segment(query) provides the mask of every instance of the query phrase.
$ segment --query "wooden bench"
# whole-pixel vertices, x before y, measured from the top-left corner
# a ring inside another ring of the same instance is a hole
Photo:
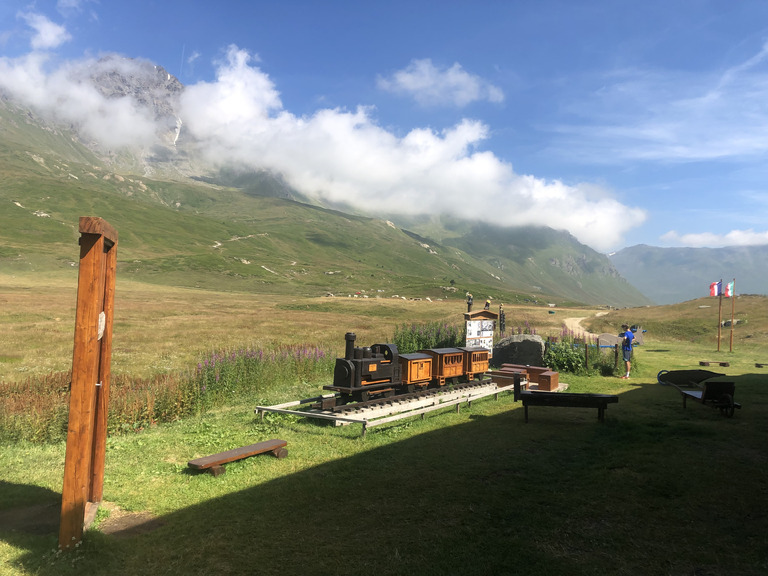
[[[523,402],[525,417],[525,422],[528,423],[528,406],[541,406],[564,407],[597,408],[599,421],[604,421],[604,415],[608,403],[618,403],[618,395],[551,392],[521,390],[519,382],[515,382],[514,400]]]
[[[206,471],[210,473],[214,476],[219,476],[225,472],[223,465],[230,462],[246,458],[255,455],[270,452],[279,459],[286,457],[288,452],[286,448],[287,441],[276,439],[271,439],[247,446],[234,449],[189,461],[188,466],[196,470]]]

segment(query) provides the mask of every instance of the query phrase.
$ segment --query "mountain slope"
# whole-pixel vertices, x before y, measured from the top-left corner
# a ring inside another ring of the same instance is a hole
[[[457,247],[494,267],[496,275],[506,282],[528,286],[532,294],[549,294],[571,299],[575,301],[616,305],[637,305],[649,303],[635,288],[622,278],[607,258],[588,247],[577,242],[570,234],[542,227],[501,228],[477,224],[464,236],[446,240],[447,244]]]
[[[610,257],[611,261],[625,278],[655,302],[659,304],[669,304],[694,299],[708,294],[709,283],[719,280],[728,281],[736,278],[736,290],[738,294],[768,294],[768,245],[719,248],[662,248],[643,245],[638,245],[621,250]]]
[[[303,197],[274,175],[225,169],[190,170],[190,155],[170,142],[166,151],[128,150],[110,154],[79,136],[76,126],[63,127],[5,99],[0,100],[0,206],[0,272],[72,273],[79,215],[103,216],[120,232],[119,275],[143,281],[221,289],[309,294],[354,293],[382,296],[449,297],[462,298],[465,291],[506,301],[572,302],[621,306],[646,303],[646,299],[616,273],[605,257],[576,242],[572,236],[546,228],[505,229],[458,221],[434,228],[440,238],[383,220],[302,203]],[[164,70],[152,67],[130,77],[105,70],[103,61],[93,77],[104,94],[126,95],[149,86],[153,112],[168,121],[163,126],[173,135],[173,107],[169,105],[182,88]],[[170,90],[165,103],[163,89]]]

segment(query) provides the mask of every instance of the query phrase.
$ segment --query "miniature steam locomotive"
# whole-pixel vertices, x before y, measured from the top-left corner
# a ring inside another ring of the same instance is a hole
[[[334,373],[333,384],[323,388],[340,393],[342,402],[363,401],[378,397],[388,397],[413,392],[422,388],[442,386],[448,381],[455,383],[461,380],[469,381],[482,378],[489,366],[489,350],[480,347],[446,348],[422,350],[414,353],[400,354],[395,344],[376,344],[370,347],[355,347],[356,334],[347,332],[346,336],[345,358],[337,358]]]

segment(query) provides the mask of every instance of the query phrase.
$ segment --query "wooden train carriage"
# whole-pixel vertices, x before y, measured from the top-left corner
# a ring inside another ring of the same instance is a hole
[[[477,375],[481,375],[488,371],[489,367],[489,359],[490,353],[488,349],[481,347],[461,347],[459,348],[464,354],[463,370],[468,380],[472,380]]]
[[[464,373],[464,352],[456,348],[442,348],[438,349],[433,349],[421,350],[422,353],[429,355],[432,359],[432,380],[441,386],[445,384],[446,379],[462,377]]]
[[[432,356],[421,352],[416,353],[400,354],[399,359],[401,370],[402,383],[409,392],[416,388],[428,385],[432,378]]]

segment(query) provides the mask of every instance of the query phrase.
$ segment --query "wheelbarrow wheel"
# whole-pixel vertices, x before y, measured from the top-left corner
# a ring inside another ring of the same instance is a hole
[[[735,410],[735,406],[733,398],[730,394],[723,394],[719,401],[719,405],[721,414],[729,418],[733,416]]]

